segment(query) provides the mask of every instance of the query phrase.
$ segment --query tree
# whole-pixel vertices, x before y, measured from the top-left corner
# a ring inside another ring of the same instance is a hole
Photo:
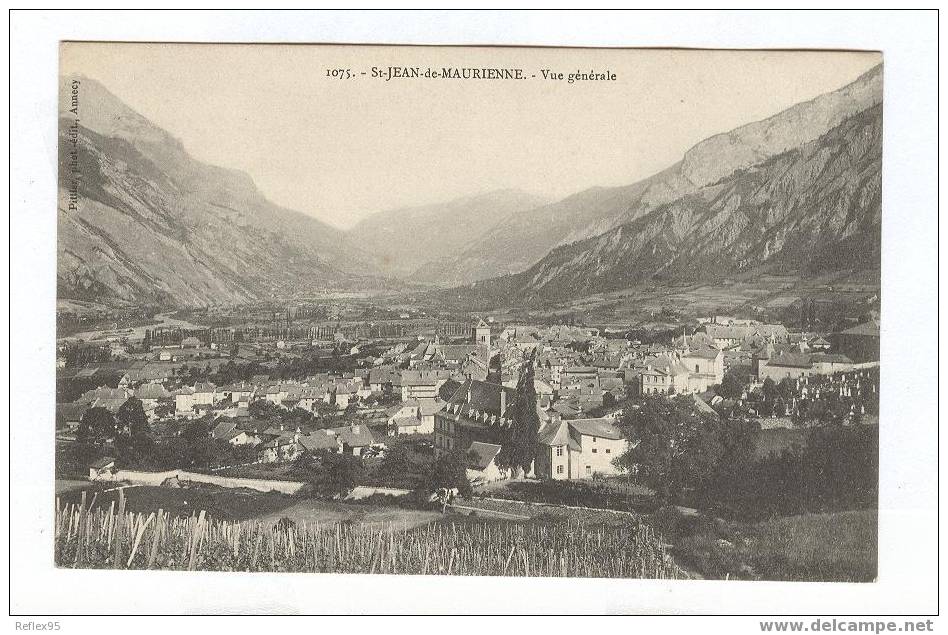
[[[344,497],[365,477],[361,459],[350,454],[325,453],[323,464],[323,469],[316,474],[313,484],[316,491],[325,495]]]
[[[466,463],[463,456],[458,450],[441,456],[432,463],[425,480],[425,484],[430,491],[434,491],[443,488],[450,490],[456,488],[461,495],[467,497],[471,496],[473,492],[466,473]]]
[[[380,472],[393,487],[398,481],[410,473],[412,465],[407,448],[403,445],[399,444],[391,447],[387,450],[380,466]]]
[[[200,419],[188,424],[182,432],[181,437],[187,445],[186,458],[186,465],[205,468],[217,465],[231,453],[231,445],[224,441],[217,440],[212,437],[210,424],[207,419]]]
[[[167,418],[173,415],[175,411],[175,403],[171,400],[164,400],[157,404],[154,410],[154,415],[159,419]]]
[[[114,443],[115,457],[120,466],[144,469],[162,466],[156,452],[155,442],[148,434],[128,435],[120,434],[116,436]]]
[[[712,415],[697,411],[692,400],[684,397],[673,399],[655,395],[644,398],[637,409],[626,409],[620,422],[621,429],[634,444],[614,461],[617,466],[629,470],[635,469],[647,484],[665,498],[672,500],[679,499],[684,492],[696,490],[712,476],[726,450],[719,432],[720,421]]]
[[[133,397],[125,401],[119,408],[115,416],[116,433],[130,437],[145,435],[149,432],[148,423],[141,400]]]
[[[734,369],[730,369],[724,376],[717,392],[720,396],[726,399],[737,399],[742,396],[745,386],[739,372]]]
[[[540,425],[539,415],[537,411],[537,398],[534,383],[534,371],[532,358],[526,362],[517,387],[517,395],[513,411],[513,424],[497,458],[498,466],[509,467],[517,478],[522,477],[523,473],[529,470],[535,458]]]
[[[248,408],[249,414],[256,419],[265,420],[279,420],[285,414],[284,409],[271,402],[264,399],[260,399],[251,403]]]
[[[77,431],[77,440],[81,443],[96,445],[112,439],[115,435],[115,421],[114,417],[110,411],[101,407],[93,407],[86,411],[81,418]]]

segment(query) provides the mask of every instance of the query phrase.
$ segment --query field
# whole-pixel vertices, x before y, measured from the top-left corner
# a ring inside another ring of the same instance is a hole
[[[210,519],[203,511],[189,517],[172,516],[163,512],[146,514],[128,511],[122,495],[117,503],[93,508],[57,501],[55,536],[55,561],[59,567],[242,571],[269,571],[574,577],[673,578],[681,575],[650,527],[636,521],[619,526],[585,524],[577,520],[560,523],[494,521],[453,517],[405,531],[391,524],[382,526],[342,523],[285,523],[235,522]]]
[[[804,280],[792,275],[772,275],[756,272],[735,276],[731,279],[707,284],[675,284],[637,287],[619,291],[595,294],[562,303],[554,309],[528,311],[515,308],[490,312],[498,319],[527,319],[534,317],[544,318],[559,313],[580,313],[601,324],[632,325],[646,323],[663,310],[675,311],[685,317],[695,317],[721,313],[754,311],[759,308],[777,314],[801,298],[815,299],[822,304],[847,307],[879,292],[878,275],[871,272],[841,272]]]
[[[671,551],[681,565],[707,578],[766,580],[866,582],[876,579],[878,538],[877,513],[873,510],[863,510],[785,517],[753,524],[733,524],[720,522],[674,541],[675,545]]]

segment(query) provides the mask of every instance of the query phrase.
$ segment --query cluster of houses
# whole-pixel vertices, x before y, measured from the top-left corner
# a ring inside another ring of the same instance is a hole
[[[472,476],[483,481],[506,476],[496,465],[498,430],[513,425],[512,409],[526,364],[531,360],[541,431],[533,475],[550,479],[580,479],[617,472],[612,460],[623,453],[627,443],[613,421],[625,396],[688,394],[697,396],[722,383],[726,372],[738,369],[747,384],[834,374],[860,368],[840,347],[817,333],[791,333],[782,325],[719,317],[704,320],[692,334],[685,331],[668,343],[642,343],[622,337],[607,337],[597,329],[571,326],[509,326],[497,329],[480,318],[472,325],[468,341],[442,341],[438,333],[390,346],[355,371],[317,374],[298,381],[276,381],[263,374],[225,387],[199,381],[184,386],[174,364],[159,360],[132,363],[124,372],[116,388],[100,387],[88,391],[75,401],[57,406],[65,428],[75,430],[84,411],[99,406],[114,412],[130,397],[140,399],[150,420],[213,418],[212,436],[234,446],[253,448],[260,462],[289,461],[306,452],[325,450],[360,455],[383,443],[386,435],[431,434],[436,454],[459,451],[468,457]],[[249,407],[260,400],[289,411],[300,409],[318,417],[331,413],[349,425],[323,429],[285,428],[254,419]],[[858,327],[839,341],[858,344],[860,357],[877,350],[878,324]],[[180,351],[188,351],[192,342],[184,342]]]

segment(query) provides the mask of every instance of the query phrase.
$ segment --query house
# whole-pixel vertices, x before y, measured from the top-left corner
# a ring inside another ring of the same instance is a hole
[[[386,427],[390,436],[401,434],[413,433],[421,423],[419,402],[416,400],[408,400],[385,410],[386,422]]]
[[[609,418],[564,420],[554,417],[540,432],[536,459],[534,465],[535,473],[539,478],[559,480],[591,478],[595,475],[615,475],[622,471],[613,464],[614,459],[624,453],[628,446],[624,436]]]
[[[402,370],[393,384],[393,388],[400,391],[402,400],[407,401],[415,399],[434,399],[438,394],[438,388],[453,376],[450,370]]]
[[[582,409],[594,409],[602,406],[604,393],[597,375],[591,377],[585,376],[572,376],[567,383],[565,379],[558,396],[565,401],[570,401],[576,404]]]
[[[446,403],[443,399],[437,398],[431,399],[419,399],[419,413],[421,423],[415,431],[418,434],[429,434],[434,432],[435,415],[445,407]]]
[[[383,393],[390,392],[395,381],[398,376],[398,371],[392,366],[380,366],[371,369],[369,373],[368,382],[370,390],[376,393]]]
[[[358,400],[358,396],[359,386],[350,381],[335,382],[335,404],[338,409],[343,410],[347,408],[352,403]]]
[[[127,398],[96,398],[90,405],[91,408],[103,408],[115,415],[121,407],[127,400]]]
[[[535,375],[534,378],[534,390],[538,396],[552,396],[554,392],[554,389],[551,383]]]
[[[106,386],[102,386],[84,393],[76,400],[76,404],[85,405],[89,405],[99,399],[114,400],[125,400],[133,393],[125,388],[110,388]]]
[[[294,460],[303,452],[304,448],[299,441],[300,437],[299,433],[295,433],[285,432],[259,445],[258,450],[258,455],[260,462],[267,463],[273,463]]]
[[[496,463],[496,459],[501,450],[501,446],[496,444],[473,441],[465,454],[466,461],[466,475],[469,481],[476,484],[482,484],[507,479],[510,475],[509,470],[500,468]]]
[[[217,398],[217,389],[214,383],[208,382],[199,382],[194,384],[194,405],[213,405]]]
[[[96,480],[102,478],[110,478],[115,471],[115,459],[111,457],[104,457],[94,462],[89,465],[89,480]]]
[[[640,395],[657,394],[672,394],[701,393],[707,391],[711,386],[720,384],[724,375],[723,351],[717,348],[704,346],[692,348],[687,342],[683,348],[672,352],[651,357],[637,363],[640,367],[631,373],[626,372],[626,379],[634,378],[637,373],[639,382],[638,391]]]
[[[436,358],[442,361],[446,364],[450,364],[456,367],[460,365],[465,361],[480,348],[477,344],[436,344]]]
[[[281,406],[288,395],[286,384],[275,384],[268,387],[265,392],[265,399],[269,402],[279,406]]]
[[[386,422],[389,435],[393,436],[399,434],[431,434],[434,430],[434,424],[435,414],[444,407],[446,402],[436,399],[423,399],[404,402],[386,410]]]
[[[238,403],[244,398],[249,401],[255,394],[256,388],[253,384],[245,382],[235,384],[231,384],[220,389],[220,392],[223,398],[229,399],[234,403]]]
[[[598,369],[593,366],[568,366],[561,373],[560,381],[563,385],[583,380],[598,378]]]
[[[435,451],[438,456],[457,450],[468,449],[473,441],[489,442],[493,440],[498,429],[510,427],[513,423],[511,410],[516,398],[516,390],[499,384],[472,379],[468,379],[463,383],[440,411],[435,414]]]
[[[328,430],[320,430],[308,435],[299,436],[299,442],[307,452],[329,451],[335,453],[342,453],[343,449],[342,444],[338,436]]]
[[[532,353],[540,346],[540,341],[532,334],[527,334],[523,335],[518,335],[509,341],[521,351]]]
[[[171,393],[164,388],[161,384],[149,383],[140,385],[135,391],[133,396],[142,402],[143,408],[146,412],[152,411],[157,406],[159,402],[172,399]]]
[[[299,394],[299,399],[297,403],[297,407],[314,412],[320,404],[329,404],[332,399],[333,395],[331,391],[326,385],[321,386],[309,386],[303,387]]]
[[[57,424],[74,433],[78,428],[82,417],[88,407],[75,403],[60,403],[56,405]]]
[[[234,429],[228,434],[223,439],[233,446],[255,446],[260,443],[260,439],[247,431]]]
[[[724,356],[721,349],[710,345],[689,342],[687,335],[683,335],[683,344],[677,351],[678,360],[689,370],[688,387],[688,392],[706,392],[710,386],[718,385],[723,381],[724,373]]]
[[[374,436],[368,426],[364,425],[353,425],[329,429],[329,431],[336,435],[342,447],[342,452],[356,456],[361,456],[364,450],[376,443]]]
[[[689,371],[680,361],[673,356],[667,355],[659,355],[645,361],[644,368],[639,374],[640,387],[638,392],[642,395],[657,394],[673,394],[685,392],[687,388]]]
[[[251,445],[256,445],[262,441],[253,429],[245,429],[238,427],[238,422],[234,419],[221,419],[212,430],[211,434],[213,438],[226,441],[234,446]]]
[[[188,415],[192,414],[195,403],[194,398],[194,388],[186,386],[174,391],[173,395],[175,400],[175,413],[178,415]]]

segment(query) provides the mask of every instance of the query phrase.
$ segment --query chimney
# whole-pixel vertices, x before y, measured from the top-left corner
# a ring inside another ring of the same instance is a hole
[[[500,396],[500,411],[498,415],[503,416],[506,410],[506,390],[501,387]]]

